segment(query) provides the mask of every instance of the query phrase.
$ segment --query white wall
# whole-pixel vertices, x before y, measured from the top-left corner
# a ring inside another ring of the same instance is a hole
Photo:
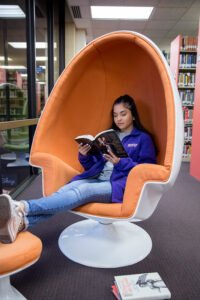
[[[65,65],[67,65],[72,58],[86,45],[86,34],[84,29],[76,29],[75,25],[72,23],[66,23],[65,38]]]

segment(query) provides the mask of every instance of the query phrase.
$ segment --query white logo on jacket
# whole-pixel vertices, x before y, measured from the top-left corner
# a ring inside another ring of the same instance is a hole
[[[133,144],[129,144],[126,146],[131,147],[135,147],[139,145],[135,143],[131,143]]]

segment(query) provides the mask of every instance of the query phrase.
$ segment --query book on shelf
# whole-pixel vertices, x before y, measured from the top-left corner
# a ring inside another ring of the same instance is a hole
[[[193,106],[194,104],[194,90],[189,89],[187,90],[179,90],[179,94],[182,101],[182,105],[185,106]]]
[[[197,57],[196,53],[180,53],[180,63],[179,68],[188,69],[186,68],[191,68],[195,70],[196,67]]]
[[[187,87],[194,87],[195,83],[195,73],[189,73],[191,72],[183,73],[180,72],[178,78],[178,84],[180,88],[180,86]]]
[[[115,296],[117,300],[146,300],[167,299],[171,299],[171,294],[169,290],[160,276],[157,272],[153,273],[148,273],[128,275],[114,276],[115,283],[112,286],[112,291]]]
[[[128,155],[121,142],[119,137],[116,132],[112,129],[111,129],[100,132],[95,137],[91,135],[82,135],[75,137],[75,141],[80,144],[89,144],[91,147],[89,154],[95,154],[99,152],[99,151],[104,154],[108,154],[110,149],[117,157],[123,158],[124,157],[128,157]]]
[[[183,36],[182,39],[182,41],[180,49],[182,51],[196,51],[197,49],[197,38],[195,37],[187,36]]]
[[[183,115],[185,120],[192,120],[193,118],[193,108],[191,109],[187,108],[189,107],[184,107],[183,105]]]

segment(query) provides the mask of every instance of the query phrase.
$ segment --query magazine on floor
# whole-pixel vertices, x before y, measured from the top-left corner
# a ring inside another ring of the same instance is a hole
[[[111,150],[116,156],[121,158],[125,157],[129,157],[123,146],[117,134],[113,129],[108,129],[110,130],[106,130],[99,133],[94,137],[91,135],[82,135],[75,137],[75,141],[80,144],[88,144],[91,146],[91,150],[89,152],[90,154],[94,154],[99,152],[99,151],[103,153],[104,154],[109,154],[108,150]]]
[[[160,276],[157,272],[152,273],[148,273],[128,275],[114,276],[115,283],[112,287],[112,291],[115,296],[117,300],[148,300],[167,299],[171,299],[171,294],[169,290]]]

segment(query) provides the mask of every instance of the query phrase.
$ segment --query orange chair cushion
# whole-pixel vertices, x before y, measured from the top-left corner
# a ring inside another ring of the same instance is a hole
[[[168,172],[165,167],[157,165],[149,164],[141,164],[132,169],[129,174],[124,195],[123,199],[123,203],[113,203],[109,204],[101,203],[89,203],[85,205],[79,207],[73,210],[78,212],[105,217],[123,218],[127,218],[131,217],[136,207],[138,202],[139,196],[143,187],[144,183],[155,181],[166,181],[168,177]]]
[[[19,269],[24,268],[30,264],[35,261],[40,257],[42,249],[42,244],[40,239],[34,235],[27,231],[19,233],[16,239],[13,243],[7,244],[0,243],[0,275],[4,275],[8,273],[16,271]]]

